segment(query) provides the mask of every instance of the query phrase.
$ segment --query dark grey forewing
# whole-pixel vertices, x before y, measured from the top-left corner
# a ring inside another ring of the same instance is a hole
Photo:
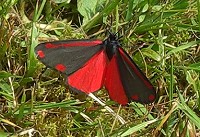
[[[69,43],[77,42],[77,41],[77,40],[67,40],[68,41],[49,42],[49,43],[56,46],[53,48],[46,48],[46,46],[44,46],[48,43],[42,43],[38,45],[35,49],[35,51],[36,55],[38,51],[42,51],[44,55],[44,58],[42,58],[38,57],[39,60],[48,67],[55,69],[57,68],[55,68],[57,64],[61,64],[65,66],[66,67],[66,71],[62,72],[69,75],[70,74],[79,69],[94,55],[104,47],[100,44],[87,46],[78,45],[74,46],[58,46],[64,44],[71,42]],[[84,43],[85,41],[88,42],[94,42],[93,40],[78,40],[78,41],[82,41]]]
[[[133,101],[146,104],[154,101],[156,94],[156,93],[153,87],[146,77],[137,66],[124,50],[120,48],[118,48],[118,50],[116,52],[117,56],[117,60],[120,74],[121,80],[123,86],[128,99],[130,100],[128,101]]]

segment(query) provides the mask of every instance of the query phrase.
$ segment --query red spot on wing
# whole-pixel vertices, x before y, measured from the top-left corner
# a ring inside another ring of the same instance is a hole
[[[62,72],[66,71],[66,66],[62,64],[57,64],[55,67],[55,69]]]
[[[97,45],[102,44],[102,41],[100,40],[95,40],[93,41],[81,41],[73,42],[65,44],[62,45],[64,46],[93,46]]]
[[[128,103],[128,99],[125,93],[120,77],[119,69],[118,68],[116,56],[114,55],[109,64],[108,65],[106,72],[105,81],[105,87],[108,91],[110,98],[115,101],[123,105],[126,105]]]
[[[96,40],[90,41],[84,40],[86,41],[74,41],[62,42],[46,43],[45,46],[47,48],[57,48],[62,47],[77,46],[93,46],[97,45],[102,44],[102,41],[100,40]]]
[[[87,93],[87,94],[98,90],[103,86],[104,76],[105,70],[107,63],[107,58],[104,50],[101,50],[101,51],[97,53],[87,62],[86,63],[83,68],[80,69],[72,74],[68,77],[68,84],[72,87],[80,91]]]
[[[122,56],[124,60],[125,58],[125,60],[132,68],[137,76],[141,79],[142,79],[142,80],[146,86],[150,89],[153,89],[153,87],[151,83],[145,78],[145,75],[144,77],[142,73],[135,64],[131,62],[131,61],[127,56],[123,50],[122,48],[119,48],[120,53]]]
[[[149,96],[149,101],[153,101],[155,98],[155,96],[153,94]]]
[[[134,101],[138,101],[139,100],[139,96],[137,95],[132,95],[132,97],[131,97]]]
[[[42,50],[38,50],[37,53],[37,54],[39,57],[40,58],[44,58],[45,56],[44,52]]]

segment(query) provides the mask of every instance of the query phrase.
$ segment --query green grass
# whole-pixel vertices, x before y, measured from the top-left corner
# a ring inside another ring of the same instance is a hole
[[[91,136],[106,137],[129,136],[175,136],[181,136],[185,137],[200,136],[200,81],[199,77],[200,73],[200,42],[199,38],[200,30],[200,1],[190,0],[147,1],[137,0],[77,0],[51,0],[31,0],[27,1],[17,0],[2,0],[0,3],[0,137],[13,136],[29,136],[27,132],[33,130],[34,136],[55,137],[59,137],[82,136],[87,137]],[[99,104],[92,99],[88,97],[73,94],[66,87],[64,77],[57,72],[50,69],[44,70],[45,66],[37,60],[34,51],[35,46],[41,42],[57,40],[91,38],[106,39],[106,32],[109,29],[114,32],[120,30],[121,40],[123,47],[138,65],[145,73],[155,87],[158,95],[155,103],[147,105],[142,105],[134,102],[126,106],[121,106],[109,100],[107,92],[103,89],[95,94],[124,119],[127,123],[123,125],[109,113]]]

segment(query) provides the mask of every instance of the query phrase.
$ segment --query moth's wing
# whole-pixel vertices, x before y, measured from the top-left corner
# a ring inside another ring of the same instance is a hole
[[[106,74],[105,77],[105,86],[109,93],[111,99],[123,105],[127,104],[128,102],[133,101],[145,104],[153,102],[156,96],[156,94],[155,90],[152,85],[146,77],[133,61],[129,56],[122,48],[117,48],[116,53],[111,60],[107,68]]]
[[[76,71],[82,67],[85,63],[103,48],[102,43],[102,41],[98,40],[90,40],[84,39],[86,40],[68,40],[58,41],[43,43],[39,44],[35,49],[35,53],[36,53],[38,59],[44,64],[48,67],[55,69],[68,75]]]
[[[104,50],[102,50],[97,53],[84,64],[83,67],[68,76],[67,80],[67,84],[69,85],[72,90],[84,92],[88,94],[89,93],[94,92],[98,90],[103,86],[104,82],[104,77],[105,71],[107,64],[108,60],[106,54]]]

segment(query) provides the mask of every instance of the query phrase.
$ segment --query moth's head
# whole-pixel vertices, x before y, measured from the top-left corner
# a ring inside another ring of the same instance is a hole
[[[111,33],[110,33],[108,37],[109,40],[112,41],[117,41],[118,39],[116,35],[117,34]]]
[[[106,50],[107,55],[109,60],[111,60],[113,56],[114,55],[115,55],[118,48],[119,48],[120,44],[118,40],[119,39],[117,35],[117,33],[111,33],[109,30],[108,33],[109,31],[109,36],[108,37],[104,42],[104,43]]]
[[[118,33],[117,31],[117,33],[113,33],[110,31],[108,31],[109,35],[107,39],[109,40],[107,41],[118,41],[118,35],[117,37]]]
[[[107,39],[105,40],[106,44],[106,45],[110,45],[111,47],[115,46],[113,47],[120,46],[119,39],[122,37],[118,37],[118,32],[116,33],[112,33],[112,32],[108,30],[108,32],[109,34]]]

